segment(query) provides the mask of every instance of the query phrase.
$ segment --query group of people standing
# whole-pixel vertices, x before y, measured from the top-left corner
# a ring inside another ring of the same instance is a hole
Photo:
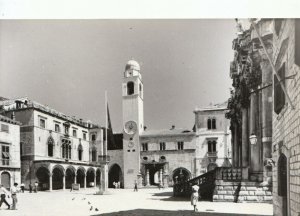
[[[0,207],[1,209],[2,203],[5,203],[7,205],[8,209],[15,210],[16,210],[17,198],[17,193],[20,192],[24,193],[25,189],[25,184],[23,183],[21,183],[20,187],[18,187],[18,183],[14,183],[14,184],[10,189],[10,191],[9,191],[2,185],[0,185]],[[35,194],[38,190],[38,182],[35,182],[34,184],[34,188],[33,186],[30,182],[29,187],[29,191],[31,194],[34,189]],[[12,203],[11,205],[7,202],[7,198],[11,198],[12,199]]]
[[[0,187],[0,199],[1,197],[0,204],[0,208],[3,202],[4,203],[7,205],[8,209],[15,210],[16,210],[17,198],[17,193],[21,190],[17,187],[18,185],[18,183],[14,183],[14,184],[10,189],[10,193],[2,184]],[[12,208],[10,205],[7,201],[6,198],[10,198],[11,195],[12,201]]]
[[[114,188],[116,189],[121,187],[121,186],[120,182],[113,182]]]

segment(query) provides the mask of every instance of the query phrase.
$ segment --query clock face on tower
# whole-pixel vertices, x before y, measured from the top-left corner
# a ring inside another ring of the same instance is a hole
[[[129,134],[130,135],[136,134],[135,133],[137,130],[137,126],[136,122],[132,121],[129,121],[125,123],[124,129],[125,133]]]

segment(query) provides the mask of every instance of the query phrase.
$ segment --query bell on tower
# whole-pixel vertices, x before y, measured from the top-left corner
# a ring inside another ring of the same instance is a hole
[[[139,75],[140,70],[140,66],[138,62],[134,60],[130,60],[126,63],[125,70],[125,75],[124,73],[125,77],[127,77],[135,76]]]

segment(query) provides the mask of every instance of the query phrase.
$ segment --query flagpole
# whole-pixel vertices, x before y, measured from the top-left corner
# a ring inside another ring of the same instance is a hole
[[[106,157],[107,153],[106,151],[107,151],[108,138],[107,134],[108,135],[107,133],[108,121],[107,104],[107,92],[105,89],[105,110],[106,116],[105,114],[106,118],[105,123],[106,124],[105,129],[105,135],[106,139],[105,142],[105,146],[103,146],[103,155],[105,155]]]

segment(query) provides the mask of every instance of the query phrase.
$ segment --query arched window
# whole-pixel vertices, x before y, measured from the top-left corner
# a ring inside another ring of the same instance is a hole
[[[92,149],[92,161],[95,162],[97,157],[97,151],[95,147]]]
[[[211,119],[209,118],[207,121],[207,128],[210,130],[212,127],[211,123]]]
[[[278,172],[277,177],[278,175],[278,195],[281,196],[286,197],[287,195],[287,159],[285,155],[283,154],[281,154],[278,161]]]
[[[79,144],[78,149],[78,158],[81,162],[82,158],[82,155],[83,149],[81,144]]]
[[[216,119],[214,117],[211,121],[211,129],[216,129]]]
[[[48,156],[52,157],[53,156],[54,142],[53,138],[51,137],[50,136],[47,143],[48,147]]]
[[[131,95],[134,94],[134,82],[128,82],[127,85],[127,95]]]
[[[71,159],[71,145],[69,143],[68,148],[68,158]]]

